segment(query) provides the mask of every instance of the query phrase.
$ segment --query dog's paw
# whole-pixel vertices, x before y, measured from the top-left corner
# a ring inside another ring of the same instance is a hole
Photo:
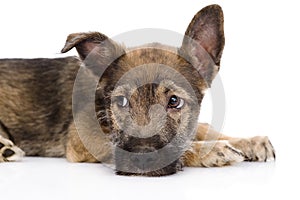
[[[21,159],[25,154],[21,149],[13,144],[14,143],[7,139],[6,139],[1,136],[0,137],[0,162],[6,162],[17,161],[21,160]]]
[[[229,165],[231,165],[235,163],[241,162],[244,160],[244,156],[242,152],[240,150],[236,149],[232,146],[226,141],[220,141],[216,142],[212,149],[207,154],[203,156],[202,161],[202,165],[205,167],[219,167]],[[201,153],[201,154],[205,153],[205,151]]]
[[[186,152],[184,158],[186,166],[203,167],[220,167],[234,164],[235,163],[242,162],[244,159],[244,153],[239,150],[235,148],[228,143],[228,141],[202,141],[198,142],[194,142],[192,146],[192,149]]]
[[[252,138],[246,139],[234,139],[230,140],[230,144],[243,152],[245,157],[244,161],[254,161],[263,162],[275,160],[275,151],[268,137],[264,136],[257,136]]]

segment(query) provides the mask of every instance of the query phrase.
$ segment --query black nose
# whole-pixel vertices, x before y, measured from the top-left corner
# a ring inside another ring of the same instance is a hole
[[[157,161],[157,157],[155,153],[142,153],[140,154],[135,154],[130,157],[130,161],[131,161],[133,165],[140,169],[146,169],[151,168],[151,166],[155,165],[156,161]]]

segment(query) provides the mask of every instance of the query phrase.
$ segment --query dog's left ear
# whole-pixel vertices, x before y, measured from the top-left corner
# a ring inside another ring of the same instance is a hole
[[[222,8],[218,5],[211,5],[204,8],[197,13],[194,17],[186,30],[185,35],[182,46],[180,50],[184,55],[189,57],[190,61],[207,83],[209,87],[213,79],[217,73],[219,69],[221,56],[225,42],[223,24],[224,21],[223,16]]]

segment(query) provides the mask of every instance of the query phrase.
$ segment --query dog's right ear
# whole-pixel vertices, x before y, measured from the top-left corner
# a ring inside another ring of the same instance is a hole
[[[83,61],[88,65],[107,65],[115,59],[122,55],[124,52],[123,48],[118,44],[103,34],[98,32],[89,32],[85,33],[76,33],[70,34],[67,38],[65,45],[61,51],[61,53],[65,53],[75,47],[82,61]]]
[[[86,33],[76,33],[70,34],[67,38],[64,48],[61,51],[61,53],[65,53],[72,49],[74,47],[75,47],[81,59],[84,60],[89,53],[98,45],[102,42],[108,39],[109,38],[105,35],[97,32],[90,32]]]

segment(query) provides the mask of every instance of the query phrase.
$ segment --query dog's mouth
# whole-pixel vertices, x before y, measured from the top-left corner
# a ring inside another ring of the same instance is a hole
[[[164,167],[164,168],[151,171],[149,171],[147,170],[147,166],[145,166],[141,168],[135,172],[131,172],[125,171],[122,170],[122,165],[117,165],[117,169],[116,173],[117,175],[132,176],[142,176],[155,177],[171,175],[177,173],[177,172],[182,170],[182,163],[179,159],[175,161],[167,166]],[[150,168],[151,170],[151,167]]]
[[[128,149],[124,149],[117,147],[115,151],[116,174],[120,175],[137,176],[162,176],[169,175],[173,174],[182,169],[182,163],[180,158],[181,154],[177,147],[176,149],[169,147],[165,147],[161,149],[157,149],[149,147],[140,147],[130,148],[130,152]]]

